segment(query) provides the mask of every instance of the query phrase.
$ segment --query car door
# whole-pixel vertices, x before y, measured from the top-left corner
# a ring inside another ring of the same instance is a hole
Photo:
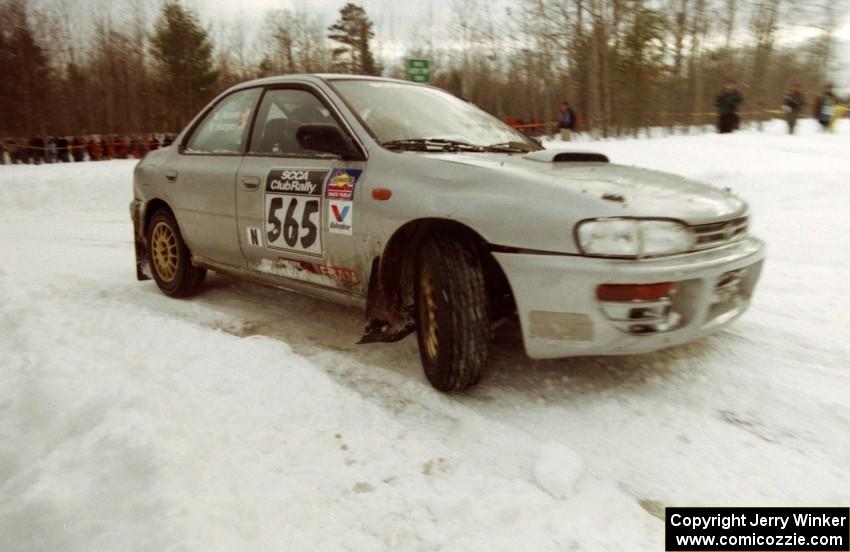
[[[357,205],[362,201],[358,196],[366,167],[364,161],[344,161],[337,156],[301,149],[295,135],[300,125],[313,124],[335,125],[343,132],[348,132],[330,102],[311,86],[293,85],[267,89],[258,108],[249,147],[237,178],[237,221],[242,251],[249,269],[313,285],[340,289],[359,295],[366,293],[364,256],[357,253],[366,246],[356,221]]]
[[[235,196],[236,177],[242,158],[254,107],[262,92],[261,87],[237,91],[223,98],[207,113],[187,136],[172,161],[164,170],[169,199],[175,211],[184,238],[194,255],[219,263],[238,267],[242,265],[243,259],[237,234]]]

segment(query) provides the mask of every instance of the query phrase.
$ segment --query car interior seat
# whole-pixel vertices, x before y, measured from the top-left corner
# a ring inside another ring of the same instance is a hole
[[[293,151],[291,147],[291,141],[294,141],[294,134],[290,137],[289,126],[290,128],[290,121],[284,118],[275,118],[267,121],[265,125],[259,147],[257,153],[280,153]]]

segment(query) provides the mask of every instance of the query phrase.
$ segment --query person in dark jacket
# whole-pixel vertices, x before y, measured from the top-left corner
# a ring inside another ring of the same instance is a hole
[[[19,144],[18,139],[14,138],[7,144],[7,149],[9,150],[12,164],[29,164],[28,155],[28,150],[26,147],[26,142],[22,139]]]
[[[715,99],[715,105],[718,110],[718,131],[721,133],[731,133],[739,127],[740,121],[737,111],[740,106],[743,102],[743,97],[737,89],[737,84],[734,80],[728,79],[724,84],[723,90]]]
[[[78,136],[74,136],[70,143],[71,153],[72,157],[75,162],[80,162],[84,161],[85,153],[85,145],[82,139]]]
[[[820,124],[823,132],[827,132],[833,115],[834,106],[837,102],[837,99],[833,92],[833,84],[827,84],[822,95],[818,97],[815,103],[814,115]]]
[[[572,133],[576,128],[576,114],[567,101],[563,101],[559,109],[558,116],[558,122],[562,141],[571,141]]]
[[[29,144],[30,156],[28,163],[32,163],[38,165],[45,161],[47,153],[45,146],[45,141],[40,136],[31,137]]]
[[[70,162],[69,153],[69,142],[66,136],[61,136],[56,139],[56,146],[58,154],[58,158],[64,163]]]
[[[783,110],[785,114],[789,130],[789,134],[794,134],[797,120],[801,110],[805,103],[804,95],[801,93],[801,89],[799,83],[793,83],[784,97],[783,102]]]
[[[168,147],[173,143],[174,139],[170,134],[167,134],[164,139],[162,145],[162,147]]]
[[[159,141],[155,135],[151,135],[151,136],[148,143],[148,149],[151,151],[159,149],[160,145]]]

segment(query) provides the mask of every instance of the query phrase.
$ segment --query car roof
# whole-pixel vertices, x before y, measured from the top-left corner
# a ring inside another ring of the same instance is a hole
[[[365,80],[389,82],[412,85],[418,85],[410,81],[372,76],[350,74],[326,73],[317,73],[315,74],[303,73],[292,74],[272,76],[240,83],[232,88],[239,88],[256,86],[260,85],[283,84],[293,82],[315,81],[356,80]]]

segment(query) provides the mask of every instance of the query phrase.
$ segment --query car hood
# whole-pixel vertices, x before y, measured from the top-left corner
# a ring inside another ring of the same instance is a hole
[[[615,216],[675,218],[689,224],[696,225],[733,219],[746,215],[747,204],[731,191],[663,172],[601,162],[586,162],[550,161],[555,155],[520,155],[477,153],[441,153],[422,155],[443,163],[458,164],[477,169],[488,176],[483,179],[493,186],[509,185],[526,199],[533,201],[554,201],[567,194],[583,206],[587,217]]]

